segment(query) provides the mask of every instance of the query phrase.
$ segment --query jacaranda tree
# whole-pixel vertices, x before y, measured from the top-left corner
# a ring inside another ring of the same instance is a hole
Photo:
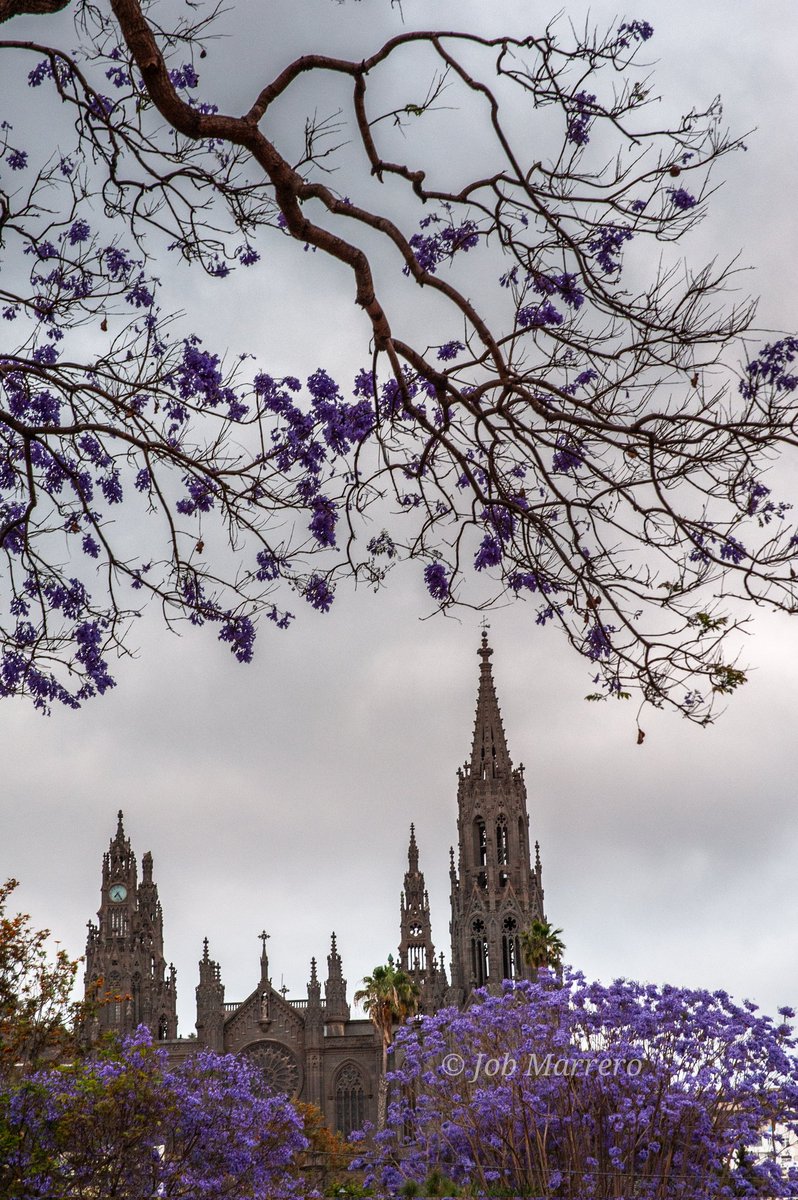
[[[257,1068],[243,1060],[202,1051],[170,1070],[164,1051],[155,1047],[143,1026],[120,1046],[110,1045],[93,1058],[56,1069],[44,1069],[15,1082],[0,1075],[0,1193],[9,1200],[85,1200],[90,1197],[117,1197],[121,1200],[150,1200],[154,1197],[218,1200],[276,1200],[302,1194],[296,1159],[307,1145],[300,1116],[284,1096],[269,1095],[265,1079]]]
[[[532,984],[506,982],[501,996],[482,992],[466,1012],[450,1009],[408,1025],[397,1035],[387,1130],[376,1135],[377,1150],[365,1156],[373,1180],[393,1196],[433,1175],[465,1189],[464,1195],[594,1200],[633,1196],[651,1200],[700,1200],[739,1196],[782,1197],[798,1195],[798,1169],[782,1159],[785,1138],[794,1144],[798,1133],[798,1056],[788,1008],[781,1011],[782,1024],[759,1014],[751,1002],[738,1006],[725,994],[616,981],[608,986],[587,983],[581,975],[570,974],[559,987],[554,977]],[[768,1154],[758,1155],[763,1133],[775,1130]]]
[[[378,586],[395,560],[416,559],[432,601],[443,608],[509,596],[527,600],[593,664],[597,699],[640,689],[648,702],[673,704],[697,721],[744,679],[725,640],[740,620],[732,596],[795,612],[797,535],[786,502],[772,494],[767,470],[775,452],[794,444],[798,339],[783,337],[750,357],[740,340],[752,321],[752,305],[731,301],[734,265],[682,263],[678,246],[710,206],[716,162],[741,144],[724,130],[718,103],[663,125],[644,63],[654,29],[643,19],[625,19],[600,32],[540,27],[522,37],[404,28],[364,57],[304,54],[261,79],[258,52],[235,69],[235,110],[222,111],[212,80],[219,31],[236,13],[163,0],[0,0],[3,117],[0,138],[0,405],[0,693],[74,705],[114,685],[108,658],[125,645],[131,618],[149,596],[168,620],[210,625],[241,662],[251,659],[257,614],[285,629],[298,599],[326,613],[347,576]],[[221,303],[230,305],[242,272],[259,272],[270,289],[269,254],[278,237],[293,242],[300,272],[311,250],[335,263],[363,317],[352,377],[336,379],[313,355],[289,377],[270,370],[268,332],[259,342],[257,363],[200,340],[189,313],[179,321],[162,306],[159,282],[179,267],[216,278]],[[257,15],[266,39],[276,0]]]

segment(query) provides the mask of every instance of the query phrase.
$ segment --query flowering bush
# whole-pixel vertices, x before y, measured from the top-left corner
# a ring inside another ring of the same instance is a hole
[[[91,1060],[56,1069],[42,1070],[15,1082],[0,1077],[0,1194],[7,1200],[83,1200],[87,1197],[117,1197],[121,1200],[151,1200],[156,1197],[214,1200],[243,1197],[253,1200],[280,1200],[300,1194],[295,1159],[306,1145],[301,1118],[284,1096],[271,1095],[257,1067],[234,1057],[200,1052],[174,1068],[167,1067],[166,1052],[153,1046],[149,1033],[142,1026],[134,1035]]]
[[[477,1196],[567,1197],[573,1200],[638,1197],[648,1200],[706,1200],[736,1196],[798,1196],[798,1170],[751,1155],[763,1129],[776,1124],[792,1134],[798,1132],[798,1057],[787,1008],[779,1025],[757,1013],[755,1004],[735,1005],[727,994],[639,984],[621,980],[605,986],[570,973],[561,985],[549,974],[536,983],[506,983],[500,996],[481,991],[467,1012],[451,1009],[407,1025],[398,1036],[387,1129],[375,1137],[376,1151],[365,1155],[372,1181],[393,1195],[421,1184],[433,1170]]]

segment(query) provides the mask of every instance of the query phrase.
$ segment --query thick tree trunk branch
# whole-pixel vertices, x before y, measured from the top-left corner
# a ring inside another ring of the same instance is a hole
[[[67,8],[72,0],[0,0],[0,24],[16,16],[27,15],[50,15]]]

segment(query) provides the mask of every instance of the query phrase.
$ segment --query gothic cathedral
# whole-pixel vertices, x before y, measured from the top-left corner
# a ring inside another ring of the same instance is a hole
[[[226,1002],[219,963],[212,959],[205,939],[196,990],[196,1037],[177,1037],[175,970],[167,969],[163,951],[163,919],[149,851],[142,858],[142,881],[119,813],[117,831],[102,862],[101,904],[96,925],[90,922],[86,952],[86,994],[102,989],[109,1001],[99,1007],[93,1030],[128,1032],[144,1023],[178,1061],[200,1047],[246,1055],[263,1068],[276,1088],[319,1107],[330,1126],[346,1134],[375,1118],[382,1047],[369,1020],[352,1018],[336,935],[332,934],[323,996],[315,959],[311,959],[306,998],[292,999],[271,984],[266,933],[261,933],[260,973],[251,993],[242,1002]],[[490,661],[493,652],[483,631],[480,649],[480,675],[471,757],[458,772],[458,859],[450,849],[451,915],[450,979],[432,941],[430,906],[413,825],[400,908],[399,965],[419,986],[421,1012],[432,1013],[446,1005],[465,1006],[475,988],[498,986],[503,979],[530,977],[520,951],[520,933],[536,920],[544,920],[541,862],[536,842],[534,868],[530,859],[529,821],[523,765],[514,768],[507,747]]]

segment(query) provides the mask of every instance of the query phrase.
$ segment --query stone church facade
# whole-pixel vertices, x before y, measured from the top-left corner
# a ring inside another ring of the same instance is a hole
[[[322,985],[316,959],[311,959],[306,998],[292,999],[271,984],[266,933],[261,934],[260,976],[246,1000],[227,1002],[219,963],[210,957],[208,941],[204,942],[196,994],[196,1037],[177,1037],[175,970],[164,958],[163,915],[152,873],[152,854],[144,853],[140,883],[137,863],[119,813],[117,830],[102,861],[101,900],[97,924],[89,922],[85,983],[87,995],[99,985],[111,1000],[99,1007],[93,1031],[129,1032],[144,1023],[178,1061],[200,1047],[244,1055],[261,1066],[276,1088],[320,1108],[329,1126],[346,1134],[375,1118],[382,1047],[370,1021],[351,1017],[346,979],[333,932]],[[450,849],[451,919],[450,978],[432,940],[430,906],[412,825],[400,909],[399,965],[419,986],[421,1012],[432,1013],[448,1004],[465,1005],[475,987],[499,985],[503,979],[530,977],[520,951],[520,932],[537,919],[544,919],[542,874],[538,843],[532,865],[523,764],[515,769],[510,758],[491,670],[491,650],[484,631],[479,649],[480,673],[471,757],[458,772],[458,856]]]

